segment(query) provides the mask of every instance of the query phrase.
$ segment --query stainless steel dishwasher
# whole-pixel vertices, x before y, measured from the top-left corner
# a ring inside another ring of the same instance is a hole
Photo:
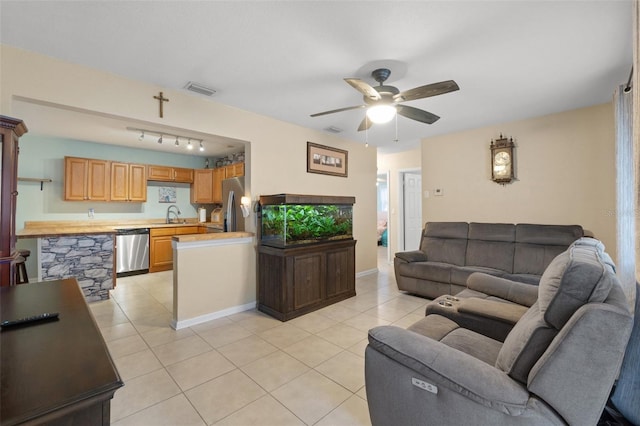
[[[149,273],[149,228],[138,228],[136,229],[121,229],[117,231],[116,238],[116,276],[120,277],[132,275]]]

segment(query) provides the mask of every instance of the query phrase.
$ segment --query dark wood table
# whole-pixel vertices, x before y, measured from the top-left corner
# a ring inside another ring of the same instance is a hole
[[[75,278],[61,280],[27,284],[0,288],[0,320],[23,318],[46,312],[59,312],[59,319],[55,321],[35,323],[29,326],[3,329],[0,333],[0,393],[0,422],[2,426],[24,424],[83,425],[110,425],[110,402],[116,390],[123,385],[104,341]]]

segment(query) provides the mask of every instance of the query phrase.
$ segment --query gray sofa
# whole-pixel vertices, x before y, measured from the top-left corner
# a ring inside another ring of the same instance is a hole
[[[398,289],[429,298],[434,298],[446,294],[455,294],[466,288],[467,279],[473,272],[480,272],[530,284],[538,284],[542,274],[551,261],[574,241],[584,236],[583,228],[577,225],[502,224],[496,223],[427,222],[423,231],[420,247],[417,251],[395,253],[394,266]]]
[[[369,331],[369,342],[365,354],[365,373],[367,397],[372,424],[376,426],[397,425],[548,425],[596,425],[621,365],[632,327],[632,319],[624,293],[615,274],[612,261],[599,241],[591,238],[581,238],[554,259],[545,270],[537,288],[538,296],[502,342],[491,338],[437,314],[429,314],[406,330],[392,326],[377,327]],[[500,279],[490,284],[500,293]],[[501,292],[509,295],[510,289]]]

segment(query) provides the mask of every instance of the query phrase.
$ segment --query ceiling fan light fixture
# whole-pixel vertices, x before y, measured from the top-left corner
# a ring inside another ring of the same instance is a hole
[[[377,124],[387,123],[387,122],[391,121],[396,114],[396,107],[389,105],[378,105],[368,108],[366,114],[368,119]]]

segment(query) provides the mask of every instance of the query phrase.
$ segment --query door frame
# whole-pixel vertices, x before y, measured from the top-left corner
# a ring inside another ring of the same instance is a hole
[[[392,232],[391,229],[391,213],[392,209],[391,190],[391,170],[379,170],[376,175],[376,180],[378,175],[386,175],[387,188],[386,188],[388,204],[387,209],[387,245],[386,249],[387,257],[387,263],[390,263],[392,259],[391,256],[391,247],[390,240]],[[376,185],[376,199],[378,196],[378,190]],[[376,224],[377,222],[377,216],[376,218]]]
[[[408,173],[420,174],[422,180],[422,168],[408,168],[406,169],[399,169],[397,174],[398,178],[397,186],[398,196],[398,237],[397,242],[398,251],[404,251],[405,243],[404,234],[405,236],[405,205],[404,182],[404,175]],[[422,193],[421,195],[421,207],[422,205]]]

